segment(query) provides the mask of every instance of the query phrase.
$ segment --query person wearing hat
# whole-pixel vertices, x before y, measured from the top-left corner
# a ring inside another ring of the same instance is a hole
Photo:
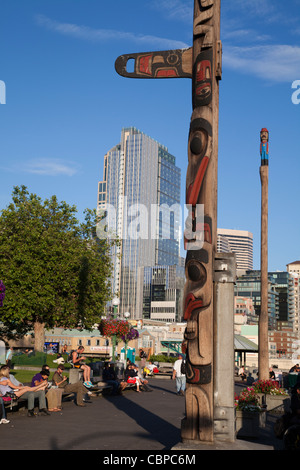
[[[87,390],[83,384],[83,383],[79,381],[71,384],[69,384],[66,376],[63,376],[63,371],[65,368],[63,364],[59,364],[56,371],[53,376],[52,380],[53,384],[59,388],[59,389],[63,388],[63,393],[76,393],[76,402],[77,406],[85,407],[84,400],[84,396],[87,392]]]

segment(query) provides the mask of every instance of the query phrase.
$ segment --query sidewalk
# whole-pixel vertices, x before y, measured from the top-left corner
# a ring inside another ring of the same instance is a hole
[[[7,416],[11,423],[4,425],[0,425],[0,450],[77,450],[132,451],[137,450],[152,451],[172,451],[176,452],[187,451],[214,450],[273,450],[282,448],[282,442],[276,439],[273,434],[272,427],[274,421],[268,419],[266,428],[262,430],[260,438],[254,441],[237,440],[233,443],[215,443],[211,445],[201,444],[197,446],[185,446],[181,441],[181,424],[185,411],[185,399],[175,394],[175,382],[169,379],[158,379],[152,378],[149,382],[153,392],[138,393],[131,390],[126,391],[122,396],[113,396],[109,397],[101,396],[92,399],[92,403],[87,404],[85,408],[78,407],[71,401],[63,403],[63,410],[48,416],[27,417],[27,411],[23,409],[17,412],[9,412]]]

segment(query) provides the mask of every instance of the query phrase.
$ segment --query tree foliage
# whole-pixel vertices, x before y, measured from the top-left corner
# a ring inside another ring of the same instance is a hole
[[[0,311],[0,336],[13,337],[20,336],[32,330],[37,323],[51,329],[54,326],[70,328],[78,326],[89,329],[99,320],[110,297],[110,283],[109,278],[111,271],[108,240],[98,240],[95,235],[96,219],[96,211],[85,210],[85,221],[81,224],[76,217],[77,208],[64,202],[58,202],[55,195],[43,202],[36,194],[30,194],[25,186],[13,188],[12,201],[7,208],[2,211],[0,217],[0,276],[6,287],[5,301]]]

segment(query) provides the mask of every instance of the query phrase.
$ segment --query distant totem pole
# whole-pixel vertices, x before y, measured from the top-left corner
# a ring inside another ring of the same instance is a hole
[[[191,119],[188,143],[188,166],[186,178],[186,203],[189,213],[186,224],[189,228],[185,235],[186,261],[186,281],[184,295],[184,318],[187,322],[183,350],[186,354],[187,371],[186,406],[186,417],[182,423],[182,439],[186,441],[213,441],[213,357],[214,343],[213,322],[214,318],[213,285],[217,232],[217,176],[218,142],[219,92],[219,81],[221,77],[220,0],[194,0],[193,47],[186,49],[156,52],[128,54],[118,57],[115,64],[116,71],[122,76],[134,78],[192,78],[192,103],[193,111]],[[130,72],[125,69],[129,60],[134,60],[134,71]],[[198,209],[201,205],[204,211],[204,216],[199,224]]]
[[[261,310],[259,318],[259,349],[258,360],[259,380],[269,380],[269,359],[268,336],[268,192],[269,166],[269,133],[266,128],[262,128],[260,134],[260,146],[261,164],[260,169],[261,191]]]
[[[269,133],[267,129],[266,128],[262,128],[260,132],[260,141],[261,139],[260,148],[261,162],[261,166],[265,166],[268,165],[269,155]]]

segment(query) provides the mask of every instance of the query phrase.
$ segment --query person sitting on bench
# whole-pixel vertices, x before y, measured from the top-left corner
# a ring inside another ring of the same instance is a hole
[[[2,366],[0,369],[0,391],[3,396],[9,396],[16,399],[28,392],[32,392],[40,390],[45,390],[47,387],[47,381],[44,382],[35,387],[25,386],[23,385],[17,386],[10,381],[9,374],[10,370],[8,366]],[[49,414],[47,408],[39,410],[44,414]]]
[[[138,367],[131,363],[132,364],[129,364],[125,371],[125,380],[130,384],[136,384],[137,390],[137,392],[145,391],[149,392],[151,391],[152,393],[152,389],[148,386],[148,380],[140,378],[138,375]],[[139,390],[141,386],[142,390]]]
[[[36,417],[36,413],[34,412],[34,408],[35,400],[37,400],[39,405],[39,410],[46,410],[47,412],[48,413],[43,412],[42,414],[46,415],[47,414],[49,415],[47,408],[47,406],[45,394],[45,390],[43,389],[32,391],[31,387],[30,390],[22,395],[22,400],[27,400],[27,416],[30,417]],[[11,374],[9,374],[9,378],[10,380],[16,388],[21,388],[19,387],[24,385],[20,382]]]
[[[84,401],[84,397],[87,391],[84,385],[81,381],[71,384],[68,383],[67,377],[62,374],[65,368],[63,364],[59,364],[57,369],[53,376],[52,380],[53,384],[59,388],[63,389],[63,392],[67,394],[70,393],[76,393],[76,402],[77,406],[81,406],[81,407],[85,406]]]
[[[77,350],[72,352],[72,361],[74,368],[79,368],[83,371],[84,385],[89,388],[93,386],[93,385],[90,380],[91,370],[91,369],[88,365],[83,362],[86,358],[87,357],[82,356],[83,350],[84,352],[84,348],[83,346],[79,346]]]

